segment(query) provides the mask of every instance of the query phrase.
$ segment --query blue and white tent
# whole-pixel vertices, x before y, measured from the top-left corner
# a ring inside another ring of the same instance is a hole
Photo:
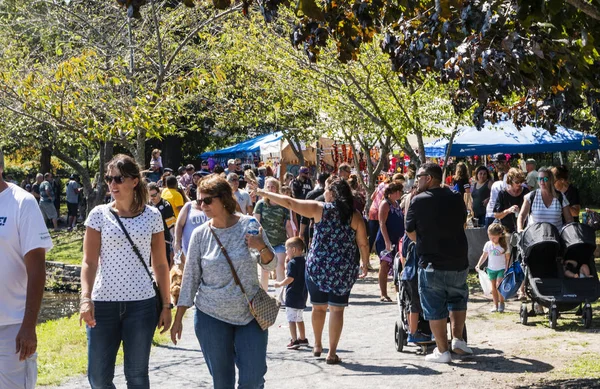
[[[529,126],[525,126],[519,131],[511,121],[505,121],[494,124],[487,121],[480,132],[476,127],[468,126],[460,126],[457,134],[454,139],[450,155],[458,157],[477,155],[488,155],[498,153],[524,153],[529,154],[534,153],[583,150],[595,150],[599,148],[598,139],[592,135],[558,126],[553,136],[547,130]],[[425,145],[425,153],[427,157],[438,158],[444,158],[449,141],[447,138],[441,138]]]
[[[283,136],[282,132],[274,132],[276,133],[267,134],[256,137],[226,148],[214,151],[209,151],[201,154],[199,158],[205,159],[210,157],[217,158],[234,158],[238,157],[242,158],[246,155],[252,153],[260,153],[261,145],[264,145],[281,140]]]

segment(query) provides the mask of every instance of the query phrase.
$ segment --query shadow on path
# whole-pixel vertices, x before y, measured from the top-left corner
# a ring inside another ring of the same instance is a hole
[[[342,361],[340,365],[342,367],[353,372],[360,373],[361,376],[378,375],[388,375],[392,376],[403,375],[421,375],[425,376],[438,375],[443,373],[422,365],[408,364],[404,364],[400,366],[385,366],[362,364]]]
[[[489,348],[485,349],[479,348],[473,348],[474,356],[455,357],[453,361],[456,366],[460,368],[468,369],[485,372],[501,372],[510,374],[531,373],[544,373],[553,370],[554,366],[544,362],[528,358],[515,357],[507,357],[503,355],[502,351]]]

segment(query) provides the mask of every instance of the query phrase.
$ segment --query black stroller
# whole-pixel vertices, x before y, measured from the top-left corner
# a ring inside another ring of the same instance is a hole
[[[402,270],[402,265],[400,259],[400,252],[394,257],[393,270],[393,281],[398,291],[397,294],[397,303],[399,311],[399,317],[395,325],[395,344],[397,352],[402,352],[404,347],[408,345],[409,324],[408,320],[409,316],[409,308],[411,303],[409,294],[404,284],[401,280],[400,274]],[[421,314],[419,314],[418,329],[423,334],[431,336],[431,330],[429,326],[429,322],[425,320]],[[419,354],[427,354],[427,346],[435,344],[434,340],[426,343],[419,343],[418,346],[420,347]]]
[[[559,313],[581,308],[575,314],[581,314],[585,328],[589,328],[592,320],[592,314],[591,303],[597,300],[600,295],[600,284],[595,266],[593,254],[596,246],[594,231],[586,225],[576,223],[572,223],[565,226],[560,233],[551,223],[536,223],[526,228],[520,237],[518,248],[518,254],[522,260],[525,273],[525,287],[526,293],[533,302],[549,309],[548,317],[550,327],[555,330]],[[565,277],[561,259],[568,260],[574,260],[581,264],[585,264],[589,266],[592,277],[588,278],[573,278]],[[520,310],[520,323],[527,324],[528,316],[535,316],[535,310],[528,311],[527,304],[523,303]]]
[[[396,350],[402,353],[404,346],[408,346],[409,322],[409,308],[411,304],[410,296],[404,284],[401,279],[402,265],[400,259],[400,251],[394,259],[393,268],[393,282],[397,289],[397,303],[399,311],[399,317],[395,325],[394,333]],[[424,319],[422,313],[420,313],[417,328],[422,334],[431,336],[432,333],[428,321]],[[427,347],[435,345],[435,340],[416,344],[421,349],[416,353],[425,355],[427,352]],[[465,323],[463,334],[463,340],[467,343],[467,328]],[[409,244],[414,245],[414,243]]]

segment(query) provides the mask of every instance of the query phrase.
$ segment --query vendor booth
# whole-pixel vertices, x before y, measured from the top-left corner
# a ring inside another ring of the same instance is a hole
[[[461,157],[477,155],[488,155],[498,153],[514,154],[519,153],[530,154],[535,153],[582,150],[598,150],[598,139],[592,135],[558,126],[554,134],[550,134],[547,130],[530,126],[524,126],[519,130],[512,122],[504,121],[494,124],[486,122],[482,130],[478,130],[475,126],[460,126],[452,145],[450,156]],[[444,158],[449,141],[447,138],[440,138],[425,145],[425,152],[427,158]]]
[[[272,142],[267,144],[261,145],[261,158],[264,164],[271,166],[277,171],[285,173],[289,172],[296,176],[300,167],[300,162],[298,157],[294,152],[288,141],[283,138],[276,142]],[[319,141],[308,145],[302,142],[298,146],[302,152],[304,160],[304,164],[313,170],[313,175],[317,165],[321,164],[321,171],[323,166],[333,166],[334,162],[330,151],[335,142],[327,138],[320,138]]]
[[[215,151],[204,152],[199,157],[204,160],[209,160],[213,165],[218,164],[224,167],[227,167],[227,159],[240,158],[243,164],[256,165],[260,160],[261,146],[280,141],[283,136],[282,132],[274,132],[274,133],[262,135],[229,147]]]
[[[558,126],[554,135],[544,129],[530,126],[524,126],[519,130],[511,121],[504,121],[494,124],[487,121],[481,131],[472,126],[460,126],[453,142],[449,156],[462,157],[477,155],[488,155],[498,153],[513,154],[520,153],[527,154],[551,152],[585,150],[595,150],[599,148],[597,138],[592,135]],[[486,228],[472,228],[466,230],[469,247],[468,255],[470,267],[474,268],[480,258],[483,246],[488,239]],[[446,138],[441,138],[425,145],[426,156],[430,158],[445,158],[449,140]]]

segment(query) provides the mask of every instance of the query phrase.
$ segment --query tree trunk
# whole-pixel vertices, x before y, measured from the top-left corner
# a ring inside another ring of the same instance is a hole
[[[444,161],[443,178],[443,182],[445,182],[446,175],[446,171],[447,171],[446,167],[448,163],[448,160],[450,156],[453,144],[454,139],[458,131],[458,123],[457,123],[452,131],[446,150],[445,158]]]
[[[289,135],[284,135],[284,139],[286,139],[290,145],[291,148],[297,158],[298,158],[300,166],[304,166],[305,160],[304,161],[304,156],[302,150],[301,144],[299,140],[296,136],[287,134]]]
[[[141,128],[137,129],[136,144],[136,149],[134,155],[135,159],[139,166],[143,168],[146,166],[145,159],[145,154],[146,134],[146,130]]]
[[[182,158],[181,153],[182,139],[178,136],[168,136],[164,138],[163,146],[162,155],[163,166],[166,167],[176,168],[181,166],[181,162]]]
[[[43,174],[50,172],[51,172],[52,168],[51,163],[51,159],[52,153],[50,149],[46,147],[45,147],[41,149],[40,164],[40,172]]]

